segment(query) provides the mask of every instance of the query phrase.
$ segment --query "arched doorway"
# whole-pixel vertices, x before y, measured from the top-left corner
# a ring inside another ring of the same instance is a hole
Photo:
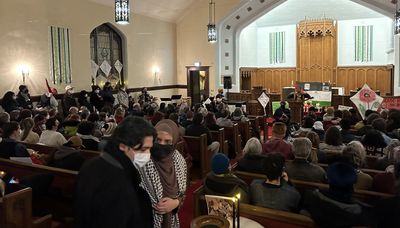
[[[117,30],[107,23],[104,23],[93,30],[90,35],[90,43],[92,75],[92,83],[100,86],[104,85],[104,83],[108,81],[115,85],[119,83],[124,85],[124,55],[123,38]]]

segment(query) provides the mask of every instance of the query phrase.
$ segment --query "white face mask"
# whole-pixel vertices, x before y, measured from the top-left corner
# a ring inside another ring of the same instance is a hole
[[[46,125],[44,124],[41,125],[42,130],[46,130]]]
[[[146,164],[150,159],[151,154],[149,153],[135,153],[135,157],[134,158],[133,163],[137,168],[141,168],[145,166]]]

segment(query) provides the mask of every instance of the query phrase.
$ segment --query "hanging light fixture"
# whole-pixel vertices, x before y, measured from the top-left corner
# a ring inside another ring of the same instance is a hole
[[[215,22],[215,2],[212,0],[210,0],[209,5],[209,22],[207,26],[208,30],[208,42],[213,43],[215,43],[217,40],[217,32]]]
[[[115,0],[115,22],[119,24],[129,24],[129,17],[130,11],[129,4],[129,0]]]
[[[394,33],[396,34],[400,34],[400,14],[399,1],[397,0],[396,3],[396,10],[394,22],[395,29]]]

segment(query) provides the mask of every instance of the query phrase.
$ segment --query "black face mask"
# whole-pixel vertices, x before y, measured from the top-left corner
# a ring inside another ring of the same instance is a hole
[[[281,109],[285,109],[285,105],[281,105],[281,107],[280,105]]]
[[[158,143],[154,143],[154,144],[150,151],[151,155],[153,159],[158,161],[166,157],[172,153],[175,149],[173,145],[168,145],[170,144],[164,145]]]

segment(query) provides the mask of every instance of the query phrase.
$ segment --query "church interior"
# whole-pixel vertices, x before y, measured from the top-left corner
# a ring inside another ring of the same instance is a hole
[[[203,228],[210,227],[400,227],[400,48],[400,2],[395,0],[36,0],[0,1],[1,54],[0,70],[0,228],[139,227]]]

